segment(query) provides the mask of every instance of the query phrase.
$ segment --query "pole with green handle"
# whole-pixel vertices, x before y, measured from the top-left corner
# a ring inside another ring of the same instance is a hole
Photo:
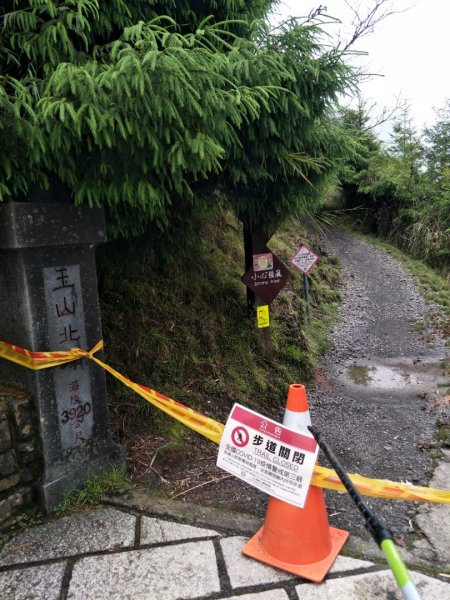
[[[398,551],[393,541],[392,535],[387,525],[380,521],[364,502],[361,495],[352,482],[339,462],[337,458],[327,444],[320,433],[311,426],[307,426],[338,475],[341,481],[347,490],[350,496],[364,517],[366,522],[366,527],[373,537],[383,552],[398,584],[402,593],[404,600],[420,600],[420,596]]]

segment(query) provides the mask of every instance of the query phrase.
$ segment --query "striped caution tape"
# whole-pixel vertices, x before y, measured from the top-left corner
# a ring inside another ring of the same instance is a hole
[[[79,359],[80,356],[77,349],[74,348],[68,351],[52,352],[32,352],[17,346],[0,341],[0,357],[34,370],[43,369],[67,363]],[[92,349],[91,353],[94,353],[103,348],[103,340]],[[83,355],[90,354],[86,352]]]
[[[216,443],[220,442],[224,426],[216,421],[145,386],[136,383],[127,378],[105,363],[98,359],[95,355],[99,350],[103,349],[103,341],[99,341],[89,352],[78,348],[72,348],[68,351],[54,352],[31,352],[22,348],[0,341],[0,357],[31,369],[36,370],[52,367],[84,358],[88,358],[92,360],[152,404],[183,424]]]
[[[0,357],[34,370],[48,368],[85,358],[91,359],[104,369],[153,405],[191,429],[214,442],[219,444],[224,429],[224,425],[176,401],[145,386],[135,383],[96,357],[96,353],[103,348],[103,341],[99,341],[89,352],[75,347],[67,351],[53,352],[31,352],[22,348],[0,341]],[[349,474],[350,478],[361,494],[372,497],[446,504],[450,504],[450,490],[442,490],[416,486],[409,484],[376,479],[370,479],[358,474]],[[346,491],[335,471],[328,468],[316,465],[311,483],[319,487],[342,492]]]

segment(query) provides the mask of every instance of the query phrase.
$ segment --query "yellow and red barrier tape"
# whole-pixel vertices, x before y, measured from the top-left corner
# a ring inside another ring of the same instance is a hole
[[[100,366],[150,403],[193,430],[219,445],[224,425],[212,419],[145,386],[135,383],[96,357],[95,353],[103,348],[103,341],[101,341],[89,351],[73,348],[67,351],[51,352],[32,352],[4,342],[0,342],[0,357],[34,370],[48,368],[85,358],[91,359]],[[410,484],[367,478],[357,474],[350,474],[351,479],[361,494],[372,497],[446,504],[450,504],[450,490],[444,490],[415,486]],[[346,491],[335,471],[328,468],[316,465],[312,481],[312,485],[341,492]]]

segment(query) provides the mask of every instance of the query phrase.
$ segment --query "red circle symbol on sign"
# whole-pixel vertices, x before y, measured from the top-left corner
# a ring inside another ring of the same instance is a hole
[[[231,437],[233,444],[239,447],[243,447],[246,446],[249,440],[249,435],[247,431],[244,427],[239,426],[232,430]]]

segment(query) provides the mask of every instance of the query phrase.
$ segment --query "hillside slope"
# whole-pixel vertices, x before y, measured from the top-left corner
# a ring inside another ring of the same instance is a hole
[[[271,306],[272,332],[272,350],[268,353],[261,344],[255,321],[247,316],[244,285],[239,281],[244,271],[243,237],[240,224],[228,214],[223,214],[221,220],[199,224],[197,246],[188,250],[182,246],[174,251],[170,262],[163,263],[155,258],[150,241],[139,240],[127,243],[111,243],[98,250],[99,279],[106,361],[128,377],[223,422],[235,401],[272,413],[284,402],[288,385],[294,382],[307,382],[312,379],[317,358],[327,345],[325,334],[336,316],[339,297],[339,270],[336,259],[327,256],[318,243],[298,222],[292,222],[270,240],[270,248],[287,263],[300,242],[308,242],[322,257],[310,277],[313,322],[307,325],[302,276],[291,267],[292,279]],[[120,384],[110,379],[108,383],[114,431],[120,441],[128,441],[136,434],[158,434],[176,441],[186,435],[185,428],[166,417]]]

